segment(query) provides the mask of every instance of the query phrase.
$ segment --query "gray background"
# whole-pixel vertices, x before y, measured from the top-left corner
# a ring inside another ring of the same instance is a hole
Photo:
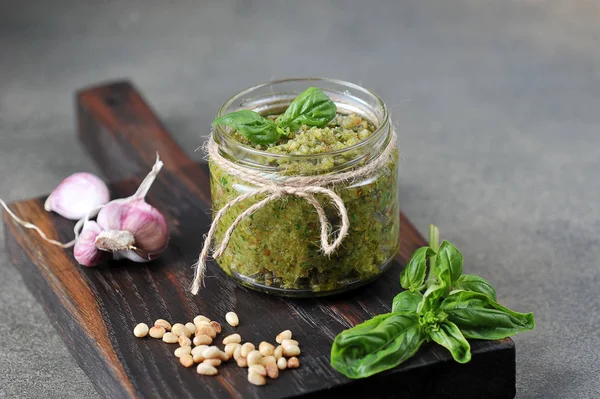
[[[275,78],[314,75],[335,77],[356,82],[379,93],[388,103],[401,139],[401,207],[423,233],[431,221],[440,226],[443,237],[456,244],[465,254],[467,270],[492,280],[503,303],[519,311],[535,311],[537,330],[516,337],[518,398],[600,398],[599,328],[600,188],[600,9],[597,1],[554,0],[504,1],[495,0],[383,1],[272,2],[247,0],[202,2],[164,1],[57,1],[1,2],[0,15],[0,196],[11,201],[48,194],[64,176],[77,171],[96,171],[75,138],[72,96],[75,89],[110,79],[129,77],[139,86],[178,141],[198,160],[202,155],[193,152],[206,133],[218,106],[228,97],[248,85]],[[0,257],[0,397],[40,397],[97,398],[92,384],[75,363],[5,255]]]

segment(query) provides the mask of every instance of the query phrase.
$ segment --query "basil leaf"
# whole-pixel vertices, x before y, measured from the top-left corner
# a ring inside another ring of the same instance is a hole
[[[441,304],[440,309],[447,314],[448,320],[456,324],[466,338],[490,340],[502,339],[525,331],[534,329],[535,325],[533,313],[519,313],[502,306],[483,293],[467,291],[456,291],[448,296]]]
[[[453,245],[447,241],[444,240],[441,244],[437,252],[435,265],[434,266],[434,274],[438,279],[442,280],[450,287],[458,280],[462,273],[463,261],[463,256],[459,250]]]
[[[392,307],[392,312],[416,312],[418,305],[423,299],[423,295],[420,292],[404,291],[395,296],[393,300]]]
[[[468,363],[471,359],[470,345],[456,325],[449,321],[445,321],[440,324],[438,330],[434,331],[430,331],[429,336],[431,339],[440,345],[448,349],[456,362],[463,363]]]
[[[295,98],[283,114],[278,117],[277,121],[277,125],[281,127],[293,130],[297,130],[301,125],[305,125],[317,127],[323,127],[336,116],[337,109],[335,103],[320,89],[314,87],[310,87]]]
[[[429,311],[436,311],[444,297],[450,292],[450,288],[446,284],[444,281],[435,280],[433,284],[429,286],[429,287],[425,292],[422,300],[419,304],[417,308],[417,314],[423,314]]]
[[[484,294],[491,298],[491,299],[496,300],[496,292],[492,285],[484,279],[478,276],[474,275],[461,275],[454,285],[454,290],[459,290],[477,292]]]
[[[213,126],[218,125],[222,125],[231,127],[235,129],[241,134],[248,138],[253,144],[270,144],[275,142],[280,138],[280,134],[275,123],[268,119],[253,111],[247,110],[240,110],[225,115],[217,119],[213,122]]]
[[[406,313],[390,313],[377,316],[363,323],[342,332],[335,338],[332,348],[330,362],[335,369],[346,376],[354,379],[367,377],[382,371],[390,369],[400,364],[414,355],[426,338],[419,325],[418,318],[415,313]]]
[[[411,257],[407,265],[400,275],[400,283],[403,288],[412,291],[418,291],[423,286],[427,270],[426,265],[427,258],[436,254],[430,247],[426,246],[427,247],[422,247],[416,250]]]

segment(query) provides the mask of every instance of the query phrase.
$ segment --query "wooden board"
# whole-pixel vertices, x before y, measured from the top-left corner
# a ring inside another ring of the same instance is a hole
[[[515,348],[512,340],[471,342],[473,355],[471,363],[461,365],[454,362],[446,349],[426,344],[414,358],[397,368],[363,380],[349,380],[328,365],[331,342],[340,331],[390,309],[392,298],[400,290],[399,273],[414,250],[426,242],[405,216],[401,215],[401,249],[391,269],[375,282],[349,293],[317,299],[289,299],[271,296],[239,287],[212,262],[209,266],[207,284],[197,297],[189,293],[194,262],[210,222],[210,194],[206,165],[198,165],[175,143],[147,104],[128,82],[120,82],[81,91],[76,96],[80,139],[108,179],[121,182],[110,185],[114,198],[130,195],[151,167],[158,151],[165,165],[147,199],[167,216],[171,235],[170,246],[160,259],[148,264],[113,262],[102,267],[86,268],[77,265],[69,251],[44,243],[34,231],[21,228],[5,213],[4,218],[8,253],[28,288],[42,305],[79,365],[88,375],[101,395],[107,398],[231,398],[328,397],[334,394],[364,398],[392,397],[413,398],[512,398],[515,394]],[[223,320],[225,312],[235,310],[242,320],[237,330],[245,340],[257,343],[263,340],[274,341],[275,334],[289,328],[302,345],[301,368],[281,372],[280,378],[260,388],[247,383],[247,370],[238,368],[233,362],[221,367],[218,377],[206,377],[180,366],[173,355],[176,345],[168,345],[159,340],[134,338],[132,331],[134,324],[164,318],[173,322],[188,321],[200,313],[223,322],[225,334],[234,332]],[[42,228],[49,236],[66,242],[72,238],[73,223],[43,210],[44,197],[9,205],[14,212]],[[198,126],[198,136],[208,133],[209,121],[203,126]]]

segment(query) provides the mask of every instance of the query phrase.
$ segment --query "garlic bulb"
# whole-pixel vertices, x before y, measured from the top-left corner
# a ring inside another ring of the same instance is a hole
[[[90,173],[81,172],[72,175],[66,178],[54,189],[45,202],[44,207],[46,211],[53,211],[66,218],[72,220],[78,220],[86,216],[90,210],[107,203],[110,198],[108,187],[100,178]]]
[[[76,236],[74,254],[77,261],[83,266],[95,266],[107,258],[120,259],[127,259],[137,262],[147,262],[156,258],[167,248],[169,238],[166,220],[160,212],[145,201],[145,196],[156,178],[163,165],[157,156],[157,160],[151,171],[142,182],[135,193],[130,197],[114,200],[90,210],[85,217],[79,220],[74,229]],[[96,222],[88,220],[97,215]]]
[[[113,202],[103,207],[97,218],[98,225],[104,230],[96,239],[96,247],[101,250],[113,252],[113,258],[118,259],[125,258],[137,262],[146,262],[155,258],[166,249],[168,242],[168,232],[165,218],[160,212],[148,204],[142,199],[136,199],[125,203]]]

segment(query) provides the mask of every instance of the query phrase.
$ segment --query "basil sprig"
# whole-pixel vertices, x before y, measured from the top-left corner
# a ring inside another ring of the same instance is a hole
[[[330,362],[335,369],[350,378],[363,378],[397,366],[413,356],[423,343],[432,341],[448,349],[456,362],[465,363],[471,360],[470,344],[467,339],[497,340],[535,328],[533,313],[517,313],[496,302],[496,292],[489,282],[478,276],[462,274],[463,257],[459,250],[447,241],[438,244],[439,231],[433,224],[430,228],[430,244],[415,251],[400,277],[401,286],[405,289],[393,299],[392,312],[377,316],[339,334],[335,339],[332,347]],[[429,274],[427,263],[429,259]]]
[[[287,136],[290,131],[297,130],[303,125],[314,127],[324,127],[335,117],[337,110],[335,103],[320,89],[314,87],[310,87],[295,98],[283,114],[274,121],[266,118],[256,112],[249,110],[235,111],[218,118],[213,122],[213,126],[220,125],[231,127],[246,137],[254,144],[267,145],[277,142],[281,136]]]

